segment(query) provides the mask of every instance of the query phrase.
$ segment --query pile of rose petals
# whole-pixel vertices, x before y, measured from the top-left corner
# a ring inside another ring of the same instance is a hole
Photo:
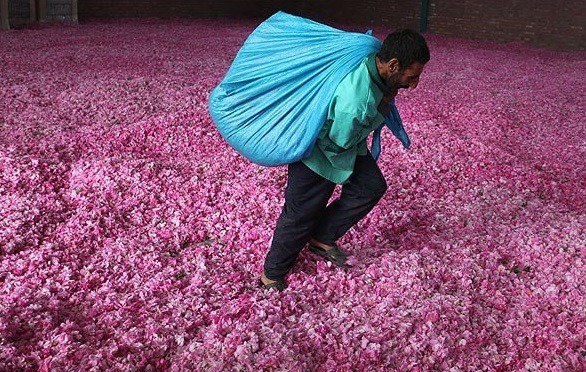
[[[303,250],[288,279],[289,288],[281,293],[260,289],[258,279],[283,200],[287,168],[265,168],[250,163],[227,146],[214,127],[207,111],[207,96],[227,70],[238,49],[257,23],[240,21],[152,20],[93,21],[79,26],[49,25],[0,32],[0,371],[136,370],[155,371],[214,370],[333,370],[568,371],[585,369],[586,343],[586,109],[586,53],[556,52],[515,44],[500,44],[427,35],[432,57],[416,90],[400,93],[397,102],[413,144],[407,152],[388,131],[383,134],[383,153],[379,162],[390,188],[378,207],[338,242],[352,254],[352,268],[340,269]]]

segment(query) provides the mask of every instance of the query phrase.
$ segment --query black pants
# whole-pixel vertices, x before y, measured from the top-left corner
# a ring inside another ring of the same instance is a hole
[[[387,184],[380,170],[371,155],[357,157],[353,174],[347,183],[343,185],[340,197],[328,205],[327,203],[334,191],[336,184],[318,175],[301,162],[290,164],[288,168],[288,181],[285,193],[285,204],[278,220],[270,250],[267,255],[264,265],[265,275],[272,280],[282,279],[292,266],[300,252],[311,238],[328,245],[335,245],[337,240],[369,212],[370,212],[387,190]]]

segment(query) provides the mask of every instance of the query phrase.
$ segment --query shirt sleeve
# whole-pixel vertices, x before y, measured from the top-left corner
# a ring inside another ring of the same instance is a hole
[[[333,146],[325,146],[321,149],[324,155],[333,168],[344,171],[350,171],[353,169],[356,157],[358,154],[356,146],[349,149],[343,149],[336,146]]]
[[[336,111],[328,136],[332,142],[344,150],[350,149],[355,146],[361,141],[364,129],[366,129],[362,121],[357,114],[353,113],[340,112]]]
[[[357,144],[361,141],[361,135],[363,130],[363,126],[357,115],[337,111],[330,123],[329,129],[324,137],[320,142],[320,147],[323,154],[332,167],[339,170],[351,172],[354,166],[356,156],[358,155],[358,148]]]

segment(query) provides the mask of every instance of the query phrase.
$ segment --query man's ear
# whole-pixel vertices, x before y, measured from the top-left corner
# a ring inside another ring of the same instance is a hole
[[[400,71],[400,66],[399,62],[397,58],[391,58],[387,63],[388,68],[391,73],[396,73]]]

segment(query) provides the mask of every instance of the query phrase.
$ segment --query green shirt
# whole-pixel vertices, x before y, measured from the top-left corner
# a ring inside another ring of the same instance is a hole
[[[339,84],[330,103],[327,119],[319,134],[315,145],[310,156],[303,160],[304,164],[321,176],[335,183],[340,184],[346,183],[352,174],[357,156],[367,155],[366,137],[384,122],[384,116],[377,110],[384,94],[388,89],[380,77],[376,67],[376,55],[372,54],[364,59],[358,67],[347,75]]]

